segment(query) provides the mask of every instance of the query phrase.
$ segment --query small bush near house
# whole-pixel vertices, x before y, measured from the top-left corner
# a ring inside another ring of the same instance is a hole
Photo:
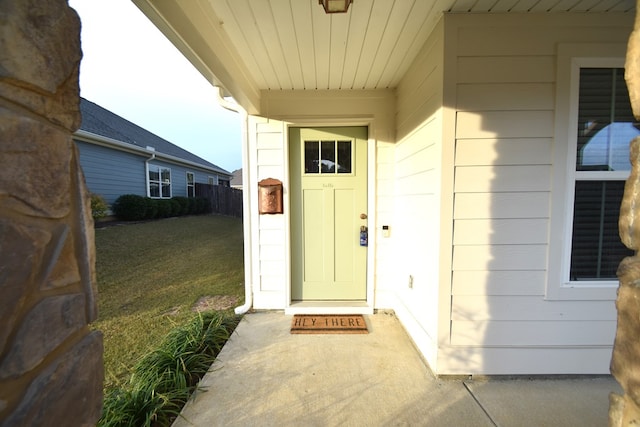
[[[147,205],[147,209],[146,216],[147,219],[152,219],[157,217],[158,213],[158,205],[157,200],[149,198],[150,197],[145,197],[145,201]]]
[[[134,221],[147,219],[148,217],[149,204],[145,197],[131,194],[127,194],[125,195],[121,195],[114,203],[112,207],[114,213],[119,219],[127,221]]]
[[[173,198],[168,201],[171,205],[171,215],[169,216],[180,216],[185,215],[187,214],[183,212],[182,206],[178,201]]]
[[[185,197],[177,196],[172,199],[179,203],[180,207],[180,211],[179,211],[178,215],[186,215],[190,213],[189,208],[189,198]]]
[[[146,197],[130,194],[119,196],[113,205],[113,211],[118,219],[126,221],[136,221],[152,219],[158,219],[178,216],[209,213],[210,211],[209,200],[205,198],[190,198],[178,196],[168,199],[153,199]]]
[[[225,315],[219,312],[208,311],[199,314],[188,323],[171,331],[158,348],[144,356],[135,367],[129,382],[123,387],[112,390],[105,396],[103,413],[98,426],[168,426],[176,418],[192,392],[196,389],[197,383],[205,374],[239,322],[239,317]]]
[[[107,203],[101,195],[92,193],[91,196],[91,204],[92,216],[94,220],[97,220],[105,217],[109,208]]]
[[[172,210],[173,208],[171,202],[167,199],[156,199],[155,202],[157,206],[157,213],[155,217],[158,218],[167,218],[171,216],[172,216]]]

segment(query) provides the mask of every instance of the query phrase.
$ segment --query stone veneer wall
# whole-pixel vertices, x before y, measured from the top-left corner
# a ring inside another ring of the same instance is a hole
[[[90,330],[87,325],[96,318],[93,224],[88,197],[71,134],[80,125],[78,73],[81,58],[79,17],[63,0],[0,0],[0,426],[73,425],[95,425],[101,412],[103,372],[101,334]]]
[[[624,392],[622,396],[612,393],[610,397],[609,426],[623,426],[640,425],[640,257],[638,253],[640,246],[640,137],[630,143],[630,158],[632,169],[630,175],[625,184],[624,194],[620,209],[619,230],[621,241],[630,249],[635,251],[635,256],[624,258],[618,269],[619,287],[616,303],[617,313],[617,326],[610,371],[622,387]],[[640,0],[637,0],[635,25],[628,44],[625,68],[625,78],[628,87],[634,115],[640,121],[640,14]]]

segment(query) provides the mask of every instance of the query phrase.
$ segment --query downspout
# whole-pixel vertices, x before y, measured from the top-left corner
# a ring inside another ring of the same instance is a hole
[[[253,262],[252,255],[252,236],[251,219],[250,192],[246,184],[250,183],[249,147],[248,132],[248,114],[240,105],[230,102],[223,98],[221,87],[215,86],[217,97],[217,101],[220,106],[226,109],[240,114],[242,125],[241,141],[242,145],[243,185],[243,218],[244,248],[245,299],[245,303],[234,310],[237,315],[245,314],[252,306],[252,266]]]

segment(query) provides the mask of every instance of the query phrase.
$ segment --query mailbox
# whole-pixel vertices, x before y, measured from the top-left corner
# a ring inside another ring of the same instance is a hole
[[[283,213],[283,189],[282,182],[276,179],[268,178],[258,182],[258,202],[259,214],[279,214]]]

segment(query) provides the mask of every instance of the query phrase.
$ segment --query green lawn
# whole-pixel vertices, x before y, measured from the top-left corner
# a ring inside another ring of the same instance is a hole
[[[162,339],[173,327],[184,323],[193,317],[192,307],[202,296],[235,296],[238,305],[242,304],[244,295],[242,224],[240,219],[210,215],[166,219],[144,223],[113,226],[95,229],[96,253],[96,265],[98,285],[98,321],[91,325],[104,333],[105,388],[109,389],[126,380],[136,362],[146,353],[158,345]]]

